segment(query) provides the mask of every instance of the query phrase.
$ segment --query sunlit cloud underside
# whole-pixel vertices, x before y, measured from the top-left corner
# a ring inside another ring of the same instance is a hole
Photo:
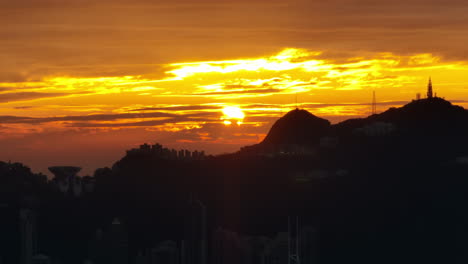
[[[56,75],[44,76],[38,80],[0,83],[1,138],[12,138],[32,134],[66,131],[76,131],[83,133],[136,129],[157,133],[179,133],[176,141],[188,143],[195,142],[224,143],[229,144],[254,143],[263,138],[272,122],[288,111],[296,107],[304,108],[319,116],[329,119],[334,122],[352,117],[366,116],[369,112],[372,91],[376,91],[380,112],[391,106],[401,105],[412,99],[418,91],[423,93],[428,76],[432,76],[436,91],[447,99],[468,100],[466,90],[468,81],[466,61],[447,61],[432,54],[399,55],[390,53],[367,53],[337,56],[324,51],[312,51],[294,48],[287,48],[274,55],[239,59],[169,63],[153,74],[119,76],[87,77]]]

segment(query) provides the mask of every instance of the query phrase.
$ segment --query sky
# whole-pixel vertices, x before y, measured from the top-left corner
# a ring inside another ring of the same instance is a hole
[[[373,90],[377,98],[379,113],[393,106],[401,106],[415,98],[417,93],[425,94],[428,78],[432,77],[435,93],[456,104],[468,107],[468,2],[464,0],[396,0],[392,1],[346,0],[313,1],[241,0],[234,1],[218,0],[95,0],[22,0],[10,1],[2,0],[0,13],[0,160],[25,163],[36,172],[48,173],[47,166],[72,165],[84,167],[81,175],[92,174],[96,168],[110,166],[125,155],[125,151],[145,143],[160,143],[169,148],[199,150],[212,154],[228,153],[261,141],[275,120],[296,107],[303,108],[334,123],[351,118],[364,117],[370,114]]]

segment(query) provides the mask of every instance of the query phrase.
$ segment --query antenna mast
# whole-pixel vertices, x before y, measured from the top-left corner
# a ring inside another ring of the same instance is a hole
[[[298,109],[298,95],[296,91],[295,96],[296,109]]]
[[[372,115],[375,115],[377,112],[377,108],[376,95],[375,91],[373,91],[372,107]]]
[[[299,221],[299,217],[296,217],[295,221],[289,217],[288,218],[288,264],[301,264],[299,252],[300,244],[300,238]]]

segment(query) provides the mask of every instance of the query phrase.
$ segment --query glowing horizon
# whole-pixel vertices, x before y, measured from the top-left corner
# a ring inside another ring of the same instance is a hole
[[[186,1],[104,0],[72,2],[23,0],[10,2],[3,7],[6,15],[0,19],[7,26],[0,29],[3,38],[0,42],[0,140],[4,150],[0,155],[0,160],[21,161],[42,172],[49,165],[61,165],[76,162],[88,173],[96,167],[109,166],[125,154],[125,150],[146,142],[158,142],[173,148],[203,149],[212,154],[236,151],[242,146],[257,143],[264,137],[275,120],[297,106],[335,123],[345,119],[366,116],[371,112],[372,91],[376,92],[379,111],[411,101],[419,93],[424,94],[429,76],[433,77],[435,93],[462,106],[468,106],[468,60],[465,55],[466,21],[461,19],[468,9],[468,4],[458,1],[427,4],[422,9],[420,1],[380,2],[371,4],[352,1],[348,4],[337,1],[315,2],[299,0],[287,1],[205,1],[190,3]],[[237,115],[222,113],[228,107],[237,107],[243,114],[242,119]]]
[[[457,99],[457,83],[461,86],[467,83],[468,79],[459,73],[468,70],[468,65],[462,62],[451,62],[430,54],[400,55],[389,53],[375,53],[372,57],[348,58],[339,62],[330,59],[316,58],[324,52],[287,48],[272,56],[246,59],[173,63],[165,66],[173,69],[165,71],[166,78],[154,79],[140,75],[116,77],[78,77],[50,76],[34,82],[0,83],[5,90],[0,95],[12,98],[3,103],[2,115],[22,117],[7,121],[2,130],[25,131],[31,123],[40,130],[42,124],[59,129],[87,128],[100,129],[118,129],[148,127],[171,131],[196,128],[208,123],[217,123],[222,117],[219,110],[228,107],[234,103],[249,114],[247,121],[254,125],[256,116],[275,117],[293,107],[296,95],[302,107],[325,118],[338,119],[348,116],[363,116],[367,114],[366,103],[369,99],[371,91],[376,90],[380,100],[389,101],[409,101],[417,92],[421,92],[429,75],[433,76],[436,90],[443,91],[438,94]],[[393,91],[404,87],[404,93],[398,92]],[[458,78],[448,80],[446,75]]]

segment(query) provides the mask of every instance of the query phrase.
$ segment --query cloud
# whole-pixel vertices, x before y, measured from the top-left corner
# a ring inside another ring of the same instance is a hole
[[[67,124],[69,125],[66,126],[73,127],[89,128],[98,127],[108,128],[121,127],[149,127],[160,126],[168,124],[174,124],[182,122],[209,122],[209,121],[213,122],[213,119],[194,118],[187,116],[181,116],[162,120],[153,120],[134,122],[109,123],[88,123],[90,122],[84,123],[80,122]]]
[[[24,101],[38,99],[49,98],[65,96],[71,95],[73,94],[63,93],[51,93],[31,92],[17,92],[15,93],[6,93],[0,94],[0,103],[12,102],[13,101]]]
[[[0,49],[4,55],[0,64],[1,72],[10,72],[7,77],[0,73],[0,80],[20,80],[51,75],[88,76],[114,76],[162,73],[158,66],[177,61],[222,60],[228,58],[242,58],[270,54],[284,47],[300,47],[312,50],[325,50],[336,53],[351,53],[358,54],[370,51],[383,51],[399,53],[415,53],[428,52],[452,58],[466,59],[464,43],[468,40],[466,12],[468,8],[466,2],[456,0],[442,1],[398,0],[389,2],[348,0],[344,1],[277,1],[273,3],[258,0],[248,1],[147,1],[140,0],[130,1],[88,1],[21,0],[8,2],[3,5],[4,14],[0,18],[0,23],[10,25],[0,29],[1,40]]]
[[[131,126],[154,126],[169,123],[174,123],[188,121],[205,121],[212,120],[217,117],[212,113],[194,113],[182,115],[164,112],[151,112],[147,113],[131,113],[109,114],[100,114],[76,116],[48,117],[37,118],[33,117],[9,116],[0,116],[0,123],[7,124],[39,124],[51,122],[88,122],[86,123],[67,123],[67,126],[72,127],[76,126],[79,127],[108,127]],[[115,121],[125,119],[125,120],[140,119],[154,119],[156,118],[162,118],[162,120],[153,120],[136,122],[114,123],[87,123],[90,122],[104,122]],[[206,117],[211,117],[211,119],[206,119]]]
[[[229,90],[214,92],[196,93],[192,95],[227,95],[246,94],[253,94],[257,96],[263,94],[270,94],[279,92],[283,91],[281,89],[273,88],[263,88],[259,89],[251,89],[233,90]]]
[[[18,82],[22,82],[27,81],[27,79],[24,75],[24,74],[18,71],[13,71],[12,73],[11,69],[4,67],[0,73],[0,82],[9,82],[13,83]]]
[[[141,108],[130,110],[133,111],[157,111],[161,110],[170,111],[192,111],[203,110],[214,110],[221,109],[221,107],[219,106],[205,105],[186,105],[184,106],[175,106],[157,107],[153,107]]]
[[[161,118],[163,117],[168,118],[176,116],[175,114],[166,113],[158,112],[153,112],[151,113],[134,113],[112,114],[98,114],[94,115],[74,116],[52,117],[45,117],[41,118],[27,117],[5,116],[0,116],[0,123],[24,123],[37,124],[51,122],[81,121],[114,121],[120,119],[146,118]]]
[[[33,106],[16,106],[18,107],[14,107],[14,109],[19,109],[17,110],[26,109],[31,109],[35,107]]]

